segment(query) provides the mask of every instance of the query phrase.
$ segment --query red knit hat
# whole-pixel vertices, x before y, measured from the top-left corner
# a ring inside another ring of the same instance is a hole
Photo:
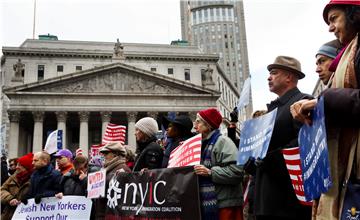
[[[356,5],[360,6],[360,1],[358,0],[330,0],[330,1],[325,7],[323,11],[323,17],[326,23],[329,24],[328,19],[328,13],[332,7],[333,7],[337,5]]]
[[[17,159],[17,162],[27,170],[30,171],[32,171],[33,167],[32,163],[33,157],[33,153],[29,153]]]
[[[211,108],[203,110],[198,113],[202,119],[206,121],[211,127],[215,129],[219,128],[220,125],[222,121],[222,117],[220,113],[217,109],[213,108]]]

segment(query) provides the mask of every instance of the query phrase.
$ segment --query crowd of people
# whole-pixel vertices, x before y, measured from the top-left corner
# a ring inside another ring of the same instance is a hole
[[[102,167],[93,166],[85,155],[74,155],[69,149],[62,149],[52,156],[45,152],[35,152],[7,161],[2,157],[1,190],[1,219],[10,219],[19,203],[27,204],[29,198],[33,198],[38,205],[44,197],[55,197],[60,199],[67,195],[87,196],[87,174],[101,169],[106,169],[106,185],[117,172],[146,172],[146,170],[166,168],[172,151],[183,141],[193,136],[193,131],[201,135],[202,139],[200,165],[194,165],[194,172],[199,178],[200,207],[202,219],[240,220],[244,219],[269,220],[333,220],[341,218],[344,197],[344,184],[349,179],[348,172],[352,178],[360,180],[360,37],[360,0],[331,0],[324,8],[323,17],[330,31],[334,33],[337,39],[326,43],[315,53],[316,71],[325,87],[324,91],[317,97],[302,93],[297,87],[298,81],[305,77],[298,60],[288,56],[279,56],[267,67],[269,71],[268,83],[270,92],[274,93],[279,97],[267,105],[267,110],[256,111],[253,115],[254,119],[277,108],[277,113],[268,151],[264,158],[250,158],[243,166],[237,165],[237,159],[239,140],[236,135],[238,116],[236,107],[230,115],[231,119],[227,135],[222,134],[219,128],[224,119],[216,108],[210,108],[199,111],[193,123],[187,115],[178,115],[174,118],[164,118],[163,125],[167,132],[167,139],[162,147],[157,140],[158,123],[154,118],[148,117],[141,118],[135,125],[136,153],[120,143],[110,142],[101,148],[100,153],[104,159]],[[321,96],[324,100],[327,138],[331,175],[333,184],[328,192],[322,194],[319,198],[314,200],[312,206],[301,204],[295,194],[282,153],[282,149],[298,146],[298,134],[302,124],[311,124],[312,112]],[[104,219],[107,204],[106,197],[94,200],[92,208],[91,219]],[[244,208],[244,183],[250,181],[247,203]],[[356,148],[354,157],[348,156]]]

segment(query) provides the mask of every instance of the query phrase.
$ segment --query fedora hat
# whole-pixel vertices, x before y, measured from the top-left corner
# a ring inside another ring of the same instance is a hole
[[[296,74],[297,75],[299,79],[301,79],[305,77],[305,75],[302,71],[301,73],[301,66],[300,62],[296,59],[288,56],[279,56],[275,59],[274,63],[267,66],[267,69],[270,71],[275,68],[286,70]]]

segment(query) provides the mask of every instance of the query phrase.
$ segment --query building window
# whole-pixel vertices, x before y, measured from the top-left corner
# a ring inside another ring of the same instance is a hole
[[[44,78],[45,66],[43,65],[38,65],[38,75],[37,73],[38,77],[38,81],[45,79]]]
[[[205,69],[201,69],[201,80],[204,81],[206,80],[205,73]]]
[[[185,69],[184,72],[184,76],[186,81],[190,81],[190,69]]]
[[[168,68],[168,74],[173,74],[174,72],[173,68]]]
[[[64,69],[63,65],[57,65],[57,72],[63,72],[63,68]]]
[[[82,66],[76,66],[75,69],[77,71],[82,71]]]
[[[225,42],[225,48],[228,48],[228,44],[229,43]]]
[[[151,69],[151,72],[156,72],[157,69],[155,67],[151,67],[150,71]]]

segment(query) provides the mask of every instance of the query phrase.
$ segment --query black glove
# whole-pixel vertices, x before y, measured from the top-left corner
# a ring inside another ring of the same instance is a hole
[[[249,157],[248,161],[244,164],[243,168],[245,172],[253,176],[256,174],[256,170],[255,159],[254,157]]]
[[[262,159],[258,157],[255,161],[256,162],[254,162],[256,167],[261,167],[263,165],[264,161],[263,159],[262,161]]]
[[[28,200],[25,198],[24,198],[20,201],[25,205],[29,204],[28,203]]]
[[[231,123],[232,122],[236,122],[234,123],[238,122],[238,111],[236,106],[230,114]]]
[[[34,198],[35,203],[38,204],[41,202],[42,196],[43,195],[36,195]]]

